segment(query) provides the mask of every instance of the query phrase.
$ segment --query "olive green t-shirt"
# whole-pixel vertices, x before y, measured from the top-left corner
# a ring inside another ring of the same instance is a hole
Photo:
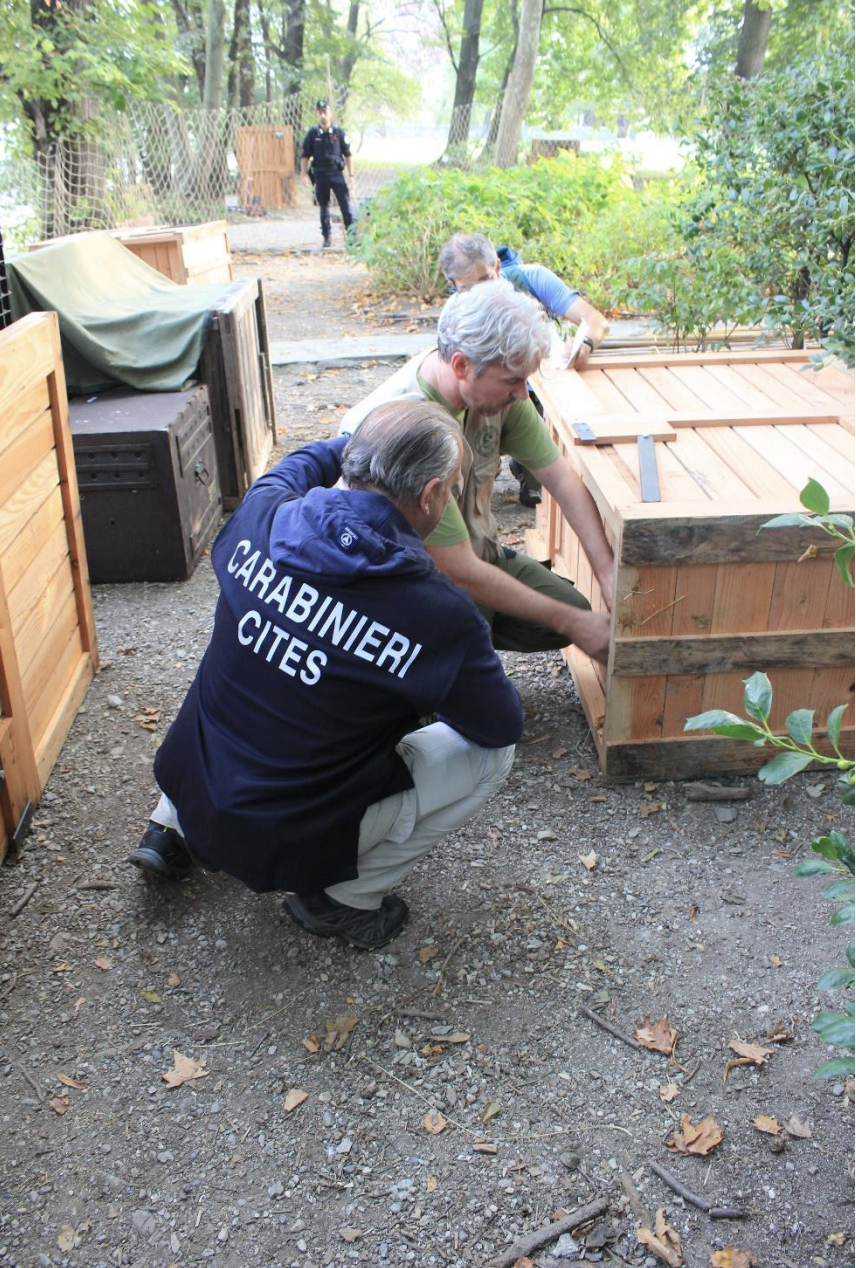
[[[558,448],[552,439],[543,420],[531,401],[515,401],[503,414],[500,435],[499,452],[514,458],[528,468],[536,469],[550,465],[560,456]],[[441,521],[425,541],[426,546],[452,546],[468,540],[470,535],[458,504],[453,498],[449,502]],[[459,424],[463,431],[466,425],[466,409],[455,412],[443,397],[417,371],[417,381],[420,389],[427,398],[442,406]]]

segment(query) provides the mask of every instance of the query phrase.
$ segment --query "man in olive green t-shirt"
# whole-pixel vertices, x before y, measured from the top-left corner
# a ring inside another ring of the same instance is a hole
[[[439,525],[424,543],[440,569],[470,594],[491,624],[494,645],[501,650],[532,651],[558,648],[573,642],[592,657],[607,661],[610,626],[606,614],[594,612],[573,585],[537,561],[500,545],[490,500],[503,453],[513,457],[529,469],[552,496],[583,547],[608,608],[613,600],[613,558],[596,505],[568,460],[562,456],[528,397],[527,380],[549,351],[549,327],[541,305],[499,280],[453,295],[444,306],[438,324],[437,348],[412,360],[344,416],[342,430],[351,433],[375,405],[397,399],[429,398],[443,406],[460,424],[465,442],[462,482]]]

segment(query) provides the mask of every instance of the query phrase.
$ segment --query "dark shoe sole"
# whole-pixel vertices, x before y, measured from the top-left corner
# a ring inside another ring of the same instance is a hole
[[[156,850],[142,846],[134,850],[128,857],[126,861],[139,869],[148,877],[160,880],[170,880],[175,881],[185,879],[192,872],[192,866],[179,870],[168,865],[160,853]]]
[[[310,918],[306,920],[300,919],[292,909],[286,895],[283,906],[298,927],[315,936],[325,938],[338,938],[347,945],[358,950],[373,951],[389,944],[402,932],[409,918],[409,912],[406,907],[401,923],[384,936],[370,940],[355,937],[342,930],[332,929],[321,921],[315,921]]]

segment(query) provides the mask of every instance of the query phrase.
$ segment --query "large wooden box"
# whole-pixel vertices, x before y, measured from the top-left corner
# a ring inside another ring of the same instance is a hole
[[[743,713],[743,680],[756,670],[768,671],[774,689],[773,729],[783,732],[786,714],[799,707],[814,708],[820,734],[831,708],[848,702],[844,742],[853,743],[853,591],[842,582],[832,559],[836,543],[819,531],[799,529],[758,530],[776,514],[800,510],[799,495],[811,476],[827,488],[835,511],[854,510],[853,379],[833,366],[816,373],[802,351],[749,350],[697,354],[595,356],[582,372],[553,370],[545,363],[533,382],[553,434],[595,498],[616,553],[609,667],[598,666],[573,647],[566,652],[607,776],[671,778],[756,767],[771,755],[746,743],[683,730],[686,718],[714,707]],[[526,545],[575,581],[596,610],[604,610],[599,589],[576,538],[545,491],[533,537]],[[653,463],[660,500],[643,501],[643,481]]]
[[[65,384],[56,314],[31,314],[0,332],[0,770],[0,859],[17,835],[41,792],[97,666],[97,648],[67,408]]]
[[[142,393],[129,389],[115,389],[89,399],[75,398],[68,404],[89,568],[92,583],[183,580],[190,576],[219,523],[222,508],[207,390],[201,386],[185,392]]]
[[[233,274],[227,223],[221,220],[193,226],[163,227],[117,230],[112,235],[148,265],[179,284],[212,284],[232,282]]]
[[[233,509],[256,478],[263,473],[276,438],[275,411],[263,291],[261,279],[247,279],[233,284],[212,311],[206,341],[200,363],[200,377],[208,388],[223,505],[227,509]]]

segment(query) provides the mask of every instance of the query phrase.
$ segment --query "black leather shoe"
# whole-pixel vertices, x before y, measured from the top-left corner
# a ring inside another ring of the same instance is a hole
[[[193,869],[194,863],[181,835],[175,830],[150,821],[137,848],[128,857],[127,861],[142,870],[145,874],[159,879],[180,880],[188,876]]]
[[[519,481],[519,503],[525,507],[533,508],[541,504],[541,496],[539,492],[530,488],[526,481],[527,471],[516,459],[512,459],[509,464],[511,473]]]
[[[362,950],[375,950],[385,945],[397,936],[408,920],[409,911],[405,902],[397,896],[388,895],[383,898],[381,907],[374,910],[357,909],[337,902],[323,893],[309,895],[286,894],[284,901],[285,908],[300,927],[318,937],[338,937],[349,945]]]

